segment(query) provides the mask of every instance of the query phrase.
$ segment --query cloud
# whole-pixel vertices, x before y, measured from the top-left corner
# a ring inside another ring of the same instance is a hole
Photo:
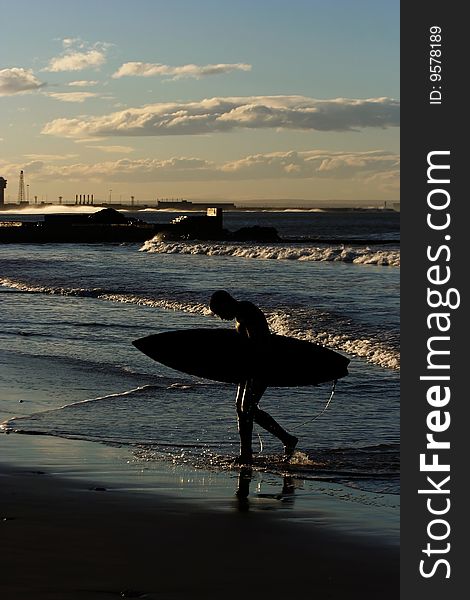
[[[67,49],[71,47],[76,45],[81,46],[82,42],[81,38],[64,38],[61,40],[64,48],[65,49]]]
[[[90,68],[96,68],[105,63],[105,58],[104,53],[97,50],[92,50],[85,52],[78,52],[67,54],[63,56],[51,59],[48,68],[44,70],[52,72],[73,71],[79,71]]]
[[[47,94],[47,95],[57,100],[65,102],[83,103],[85,101],[91,98],[101,97],[101,95],[97,93],[89,92],[62,92],[64,93],[56,92],[51,92]]]
[[[31,69],[18,68],[14,67],[0,70],[0,96],[20,94],[36,91],[45,86],[46,84],[38,80]]]
[[[376,187],[382,185],[388,189],[398,189],[399,179],[399,156],[394,153],[381,150],[365,152],[340,152],[313,150],[298,152],[293,151],[251,155],[235,161],[219,163],[195,157],[175,157],[167,159],[133,159],[126,158],[89,164],[79,163],[65,165],[61,164],[54,164],[50,161],[33,161],[30,166],[24,165],[25,172],[31,173],[32,169],[36,179],[47,180],[52,178],[77,181],[90,180],[94,181],[135,183],[144,182],[223,181],[324,179],[369,182]]]
[[[72,159],[77,158],[78,154],[66,154],[62,155],[48,154],[39,154],[33,153],[31,154],[24,154],[25,158],[35,161],[59,161],[68,160]]]
[[[250,64],[241,63],[229,64],[212,64],[201,66],[193,64],[188,64],[174,67],[158,63],[126,62],[111,76],[116,79],[126,76],[154,77],[155,76],[170,76],[174,80],[184,78],[200,78],[213,75],[226,74],[235,71],[250,71],[252,67]]]
[[[97,42],[93,44],[85,42],[78,38],[67,38],[62,41],[64,51],[60,56],[52,58],[47,67],[43,70],[51,72],[80,71],[87,69],[97,69],[106,62],[106,54],[107,50],[110,45],[102,42]]]
[[[130,108],[103,116],[71,119],[65,118],[56,119],[46,124],[41,133],[55,136],[75,138],[94,136],[141,136],[196,135],[230,131],[241,128],[254,129],[276,128],[312,131],[350,131],[367,127],[391,127],[399,125],[399,102],[391,98],[349,99],[341,98],[321,100],[300,96],[260,96],[260,97],[214,98],[184,103],[159,103],[137,108]]]
[[[106,137],[92,136],[86,138],[82,138],[74,140],[74,143],[81,144],[85,144],[106,141]]]
[[[96,149],[106,153],[117,153],[126,154],[134,152],[134,148],[129,146],[115,145],[108,146],[104,145],[95,145],[91,146],[86,146],[91,149]]]
[[[221,171],[236,178],[254,179],[287,178],[316,178],[347,179],[362,178],[385,173],[395,172],[399,170],[399,158],[396,154],[384,151],[344,152],[339,152],[315,150],[299,152],[291,151],[252,155],[239,160],[226,163],[220,167]]]
[[[73,81],[66,84],[70,87],[88,87],[95,86],[99,84],[99,81],[94,80],[90,81],[86,80],[76,80],[78,81]]]

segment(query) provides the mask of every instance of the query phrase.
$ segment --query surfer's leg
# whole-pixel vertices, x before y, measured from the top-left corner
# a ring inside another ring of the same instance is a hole
[[[240,439],[240,455],[237,461],[242,464],[250,464],[252,461],[252,442],[253,420],[253,415],[256,404],[252,401],[251,394],[251,388],[249,380],[243,384],[240,384],[237,393],[237,409],[238,427]]]
[[[285,454],[289,456],[293,453],[298,441],[297,437],[290,434],[270,415],[266,412],[256,407],[254,415],[254,421],[260,426],[275,436],[283,443],[285,450]]]
[[[279,439],[283,443],[286,455],[288,456],[292,455],[298,442],[298,438],[290,434],[270,415],[266,412],[260,409],[257,405],[266,389],[265,385],[258,382],[254,382],[253,389],[253,396],[256,402],[253,418],[256,423]]]

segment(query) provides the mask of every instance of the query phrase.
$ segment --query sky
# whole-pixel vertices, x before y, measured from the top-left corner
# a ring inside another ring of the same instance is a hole
[[[23,169],[28,200],[73,202],[76,194],[94,194],[95,200],[147,203],[166,198],[296,206],[349,205],[368,206],[399,200],[399,0],[132,0],[58,0],[0,0],[3,33],[0,39],[0,175],[7,179],[6,201],[17,202],[19,173]]]

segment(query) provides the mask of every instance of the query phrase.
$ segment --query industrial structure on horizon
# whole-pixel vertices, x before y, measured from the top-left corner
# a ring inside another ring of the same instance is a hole
[[[236,207],[235,203],[223,202],[197,203],[190,201],[182,199],[183,200],[157,200],[157,209],[166,209],[189,210],[198,210],[210,208],[214,208],[235,209]]]
[[[20,172],[18,193],[17,202],[19,205],[23,204],[26,202],[25,191],[24,176],[24,172],[22,169]],[[29,197],[28,199],[28,204],[29,202]]]
[[[23,171],[20,171],[19,189],[18,196],[18,202],[14,204],[5,202],[5,190],[7,186],[7,180],[0,176],[0,210],[3,210],[15,207],[23,208],[30,203],[24,199],[24,176]]]
[[[5,203],[4,198],[4,190],[6,189],[7,185],[7,180],[2,177],[0,177],[0,210],[4,208]]]
[[[7,180],[0,175],[0,211],[24,208],[31,205],[37,208],[48,206],[89,206],[106,208],[111,207],[116,209],[137,211],[147,209],[186,211],[198,211],[210,208],[218,208],[228,210],[266,210],[269,205],[264,204],[257,206],[246,203],[240,206],[228,201],[212,202],[201,202],[182,199],[158,199],[148,202],[136,203],[135,196],[131,195],[129,201],[111,202],[111,189],[108,202],[96,200],[95,194],[75,194],[75,199],[68,201],[62,196],[58,196],[58,201],[49,201],[39,200],[37,194],[33,197],[35,201],[30,202],[29,193],[29,185],[25,186],[24,171],[21,170],[19,176],[18,196],[16,203],[5,201],[5,190],[7,186]],[[352,211],[371,210],[400,212],[400,202],[391,202],[391,208],[386,200],[382,205],[366,207],[328,206],[324,210],[337,211]],[[295,202],[286,200],[286,205],[278,205],[269,207],[273,210],[292,208],[300,209],[307,208],[314,208],[313,203],[303,207],[304,202],[299,200],[296,205],[288,204]]]

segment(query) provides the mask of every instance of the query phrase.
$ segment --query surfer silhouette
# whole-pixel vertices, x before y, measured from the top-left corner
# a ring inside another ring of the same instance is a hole
[[[236,399],[236,405],[240,443],[240,455],[237,460],[240,464],[252,464],[252,443],[253,421],[278,438],[283,444],[286,457],[290,457],[293,453],[299,438],[290,434],[266,412],[259,409],[258,405],[267,387],[262,381],[255,379],[249,379],[239,383]],[[210,301],[210,308],[212,312],[223,320],[236,320],[236,330],[241,335],[253,339],[271,335],[265,315],[259,308],[249,301],[238,301],[225,291],[219,290],[212,295]]]

